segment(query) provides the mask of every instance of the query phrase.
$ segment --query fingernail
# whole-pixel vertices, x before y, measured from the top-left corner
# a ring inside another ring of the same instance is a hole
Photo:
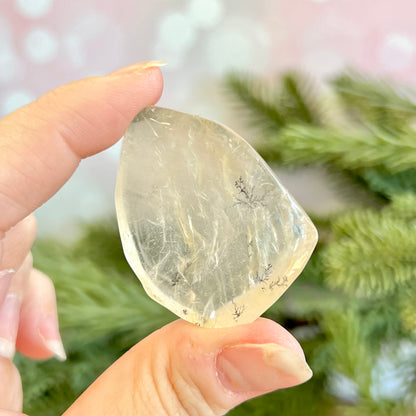
[[[0,355],[9,359],[13,359],[15,351],[15,345],[19,322],[21,299],[17,296],[15,294],[9,293],[6,297],[0,309]]]
[[[121,75],[138,73],[142,72],[147,69],[152,68],[158,67],[162,67],[167,65],[167,62],[162,60],[153,60],[155,61],[151,61],[140,63],[134,64],[120,69],[113,72],[109,75]]]
[[[11,342],[11,341],[4,338],[0,337],[0,356],[6,358],[10,360],[13,360],[15,353],[15,343]]]
[[[64,348],[64,347],[61,340],[44,340],[44,344],[49,351],[51,351],[54,355],[54,357],[60,361],[65,361],[67,358]]]
[[[272,343],[265,344],[243,344],[225,348],[217,357],[217,369],[220,380],[227,389],[236,392],[267,392],[300,384],[310,379],[313,373],[303,357],[296,353],[282,346]]]
[[[11,280],[15,272],[13,269],[10,269],[6,270],[0,271],[0,305],[2,305],[9,288]]]
[[[44,345],[54,356],[54,357],[60,361],[65,361],[67,358],[61,338],[59,331],[57,320],[50,316],[45,316],[41,321],[39,329],[39,333]]]

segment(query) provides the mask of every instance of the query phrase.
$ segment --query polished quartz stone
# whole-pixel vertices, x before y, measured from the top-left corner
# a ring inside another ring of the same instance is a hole
[[[116,189],[116,204],[119,227],[125,255],[149,296],[182,318],[203,327],[226,327],[251,322],[257,318],[280,297],[304,268],[317,242],[317,231],[307,215],[277,179],[268,166],[249,144],[227,127],[199,117],[157,107],[147,107],[134,120],[124,136]]]

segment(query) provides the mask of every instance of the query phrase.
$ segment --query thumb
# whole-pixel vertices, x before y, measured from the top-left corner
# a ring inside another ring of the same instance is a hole
[[[63,416],[98,415],[109,415],[118,414],[127,416],[139,414],[166,415],[223,415],[237,405],[249,399],[277,389],[289,387],[305,382],[311,377],[312,373],[306,362],[301,348],[295,339],[284,328],[272,321],[260,318],[254,323],[231,328],[215,329],[200,328],[181,320],[176,321],[149,336],[130,350],[103,374],[68,410]]]
[[[0,356],[0,416],[19,415],[22,407],[22,388],[20,376],[18,371],[14,364],[9,360]]]
[[[24,218],[54,194],[69,178],[77,167],[81,159],[99,152],[114,144],[123,134],[136,114],[147,105],[154,104],[160,97],[162,90],[162,77],[159,68],[161,62],[149,62],[131,66],[104,76],[88,78],[62,86],[44,95],[34,102],[23,107],[0,120],[0,213],[0,236]]]

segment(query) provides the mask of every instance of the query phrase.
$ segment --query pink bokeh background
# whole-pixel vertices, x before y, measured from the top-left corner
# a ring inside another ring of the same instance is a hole
[[[323,79],[349,66],[416,86],[416,28],[415,21],[416,3],[412,0],[232,0],[159,0],[153,1],[131,0],[0,0],[0,117],[59,85],[86,76],[105,74],[119,67],[139,61],[162,59],[169,63],[164,69],[165,89],[160,105],[196,114],[228,124],[244,136],[252,134],[231,110],[229,101],[225,97],[220,83],[227,72],[233,70],[254,72],[269,77],[282,70],[297,68]],[[119,145],[85,162],[69,184],[51,201],[39,210],[40,230],[70,234],[76,222],[104,216],[113,211],[113,192],[118,160]],[[290,179],[287,185],[301,203],[314,207],[314,200],[302,186],[306,174]],[[321,193],[318,203],[329,209],[336,209],[340,203],[314,176],[314,186],[305,187]]]

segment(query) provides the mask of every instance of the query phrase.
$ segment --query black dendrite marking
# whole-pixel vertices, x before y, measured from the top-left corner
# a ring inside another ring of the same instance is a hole
[[[272,281],[269,285],[269,289],[272,290],[276,287],[287,287],[288,285],[288,281],[287,276],[282,277],[284,278],[279,278],[276,280]]]
[[[252,257],[253,253],[253,239],[250,239],[248,243],[248,256],[249,258]]]
[[[265,195],[260,196],[255,194],[255,186],[248,186],[245,182],[241,175],[235,182],[235,186],[240,196],[236,198],[237,200],[236,204],[247,206],[251,208],[255,208],[261,206],[265,206],[264,201]]]
[[[264,267],[263,271],[261,273],[257,272],[256,273],[256,279],[259,283],[263,283],[268,281],[272,273],[272,264],[268,264],[268,265]]]
[[[178,271],[176,274],[171,277],[170,282],[172,286],[176,286],[182,279],[182,277],[180,273]]]
[[[177,284],[185,282],[185,275],[188,270],[192,264],[191,260],[190,262],[189,260],[185,265],[183,271],[177,271],[170,279],[171,286],[176,286]]]
[[[234,306],[233,316],[234,320],[237,320],[242,314],[246,309],[246,307],[244,304],[239,306],[233,302],[233,308]]]

